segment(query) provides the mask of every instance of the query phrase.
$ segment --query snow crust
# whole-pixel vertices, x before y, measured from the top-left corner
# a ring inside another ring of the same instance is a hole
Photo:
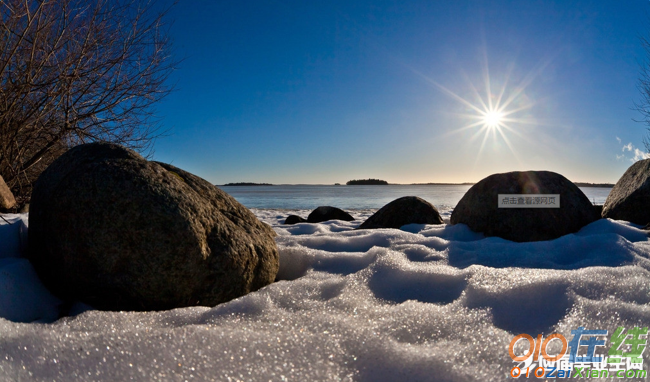
[[[506,349],[514,335],[559,332],[570,338],[570,331],[580,326],[613,331],[617,327],[650,326],[650,244],[647,233],[631,223],[602,219],[577,232],[549,242],[515,243],[498,238],[486,238],[462,225],[408,225],[400,229],[354,230],[374,210],[352,211],[355,222],[331,221],[318,224],[302,223],[287,227],[281,224],[290,213],[305,216],[310,211],[253,210],[254,214],[275,228],[280,255],[280,270],[277,282],[249,295],[215,307],[197,307],[158,312],[100,312],[79,304],[71,309],[80,314],[54,321],[62,303],[45,290],[20,252],[28,223],[26,215],[3,215],[15,224],[9,225],[0,220],[0,318],[0,380],[58,381],[197,380],[253,381],[310,380],[407,381],[506,381],[513,364]],[[648,350],[643,353],[645,368],[650,360]],[[447,219],[450,211],[440,211]]]

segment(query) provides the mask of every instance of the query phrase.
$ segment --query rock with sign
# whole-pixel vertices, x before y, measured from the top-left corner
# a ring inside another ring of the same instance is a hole
[[[465,224],[476,232],[481,232],[488,236],[496,236],[518,242],[550,240],[578,231],[584,226],[598,219],[592,204],[584,194],[575,184],[559,174],[547,171],[528,171],[526,172],[512,172],[492,175],[482,180],[470,188],[454,209],[450,220],[451,224]],[[554,194],[559,196],[560,208],[499,208],[499,195],[534,194]]]

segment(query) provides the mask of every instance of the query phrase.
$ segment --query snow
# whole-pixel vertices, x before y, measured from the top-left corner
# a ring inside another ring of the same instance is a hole
[[[0,214],[4,218],[0,220],[0,259],[11,257],[21,257],[21,254],[26,247],[27,241],[28,214]]]
[[[261,290],[216,307],[196,307],[157,312],[101,312],[76,303],[71,312],[80,314],[45,324],[61,308],[59,301],[45,290],[20,252],[27,225],[27,215],[3,215],[15,224],[0,223],[0,317],[0,374],[0,380],[70,381],[183,380],[347,380],[370,381],[424,380],[437,381],[505,381],[513,364],[506,349],[514,335],[560,332],[569,338],[571,330],[581,326],[612,331],[617,328],[650,325],[650,244],[647,233],[631,223],[602,219],[587,226],[577,233],[546,242],[516,243],[475,233],[463,225],[408,225],[400,229],[354,230],[373,210],[352,211],[355,222],[332,221],[316,224],[301,223],[290,227],[281,224],[290,213],[305,216],[310,211],[254,210],[255,215],[275,228],[280,255],[279,281]],[[650,359],[647,350],[643,355],[645,369]],[[450,211],[441,211],[447,219]]]

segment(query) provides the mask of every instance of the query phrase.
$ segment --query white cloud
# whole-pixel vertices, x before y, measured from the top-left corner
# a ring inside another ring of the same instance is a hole
[[[632,162],[634,162],[645,159],[650,158],[649,154],[637,148],[630,142],[622,147],[622,152],[628,151],[634,154],[634,157],[629,158],[624,154],[618,155],[617,153],[616,158],[617,160],[621,160],[628,159]],[[619,137],[615,137],[620,144],[621,140]]]
[[[645,159],[648,157],[646,153],[641,150],[640,150],[637,148],[635,148],[634,151],[635,155],[634,158],[631,159],[632,162],[634,162]]]

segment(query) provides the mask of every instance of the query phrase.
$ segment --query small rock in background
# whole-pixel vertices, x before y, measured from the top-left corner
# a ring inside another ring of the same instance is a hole
[[[607,198],[603,206],[602,217],[618,220],[623,220],[642,225],[647,225],[650,221],[650,159],[647,159],[638,161],[628,168],[612,189]]]
[[[133,151],[114,144],[94,143],[75,147],[64,154],[45,170],[34,185],[29,222],[29,257],[40,277],[48,288],[64,300],[78,300],[100,309],[113,310],[159,310],[198,305],[211,306],[239,297],[273,282],[279,267],[279,257],[272,228],[258,220],[252,213],[233,198],[207,181],[168,164],[149,162]]]
[[[307,220],[299,216],[295,215],[289,215],[286,219],[283,224],[287,225],[291,225],[299,223],[307,222]]]
[[[351,215],[344,211],[338,208],[329,206],[320,206],[310,213],[307,219],[307,222],[312,223],[317,223],[332,220],[354,221],[355,220]]]
[[[437,209],[427,201],[415,196],[405,196],[389,203],[383,207],[361,224],[358,229],[391,228],[399,229],[401,227],[408,224],[443,224],[443,221]]]

